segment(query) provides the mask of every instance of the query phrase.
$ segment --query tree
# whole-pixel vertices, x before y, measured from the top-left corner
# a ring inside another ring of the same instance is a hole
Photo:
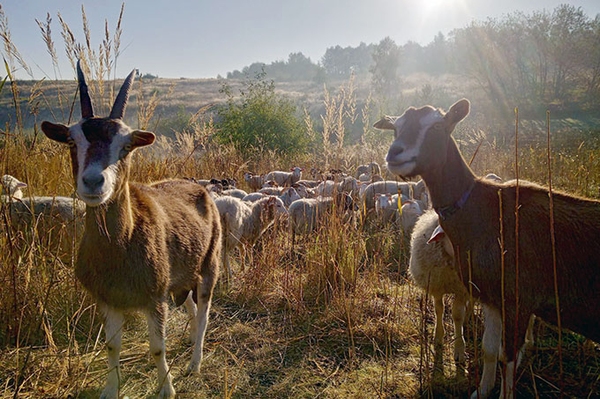
[[[390,37],[386,37],[375,47],[372,54],[373,62],[370,71],[372,75],[372,80],[375,91],[387,98],[395,93],[398,88],[400,81],[399,72],[401,51],[399,47]]]
[[[275,93],[275,87],[274,82],[265,80],[266,74],[263,70],[252,79],[247,76],[240,91],[240,98],[236,99],[232,92],[231,87],[225,83],[220,91],[227,96],[227,101],[225,106],[219,109],[218,113],[220,118],[217,128],[216,139],[222,143],[232,143],[242,154],[249,155],[266,150],[274,150],[286,155],[292,151],[301,153],[307,150],[308,141],[302,129],[302,123],[297,114],[296,107],[293,102]]]
[[[329,77],[336,78],[347,79],[353,74],[356,76],[363,76],[367,74],[373,61],[371,55],[374,45],[367,45],[362,41],[359,46],[355,48],[351,47],[347,47],[343,48],[339,45],[334,47],[327,48],[324,56],[322,57],[321,62],[325,71]]]

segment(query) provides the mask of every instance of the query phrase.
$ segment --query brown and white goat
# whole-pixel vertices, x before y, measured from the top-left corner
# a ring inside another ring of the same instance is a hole
[[[429,190],[432,205],[440,217],[440,223],[453,244],[458,270],[464,282],[483,303],[485,318],[485,330],[483,339],[484,367],[479,388],[472,396],[487,397],[494,386],[498,356],[507,364],[502,371],[503,381],[501,395],[513,396],[516,368],[521,357],[527,328],[532,314],[552,323],[560,325],[600,343],[600,224],[600,202],[555,192],[550,197],[548,189],[531,183],[513,181],[500,184],[476,177],[465,161],[451,135],[456,125],[469,114],[470,103],[463,99],[451,106],[448,112],[428,106],[408,109],[401,117],[385,117],[375,124],[375,128],[395,130],[395,138],[389,149],[386,160],[389,171],[404,177],[421,176]],[[551,197],[554,210],[549,209]]]
[[[144,185],[129,181],[131,154],[136,148],[152,144],[155,138],[154,133],[130,129],[122,120],[134,74],[127,77],[107,118],[95,117],[83,74],[78,63],[78,76],[82,115],[82,120],[71,127],[43,121],[42,130],[50,139],[70,145],[73,174],[78,195],[86,204],[85,229],[79,249],[75,269],[76,276],[97,302],[104,315],[109,368],[107,383],[101,395],[102,399],[119,397],[119,358],[124,312],[130,310],[141,310],[147,318],[151,353],[158,369],[159,397],[173,397],[175,392],[165,355],[165,326],[171,294],[178,306],[185,302],[193,318],[191,340],[196,343],[187,372],[198,372],[202,356],[203,343],[213,291],[218,276],[221,245],[221,231],[218,211],[211,197],[202,186],[185,180],[173,180]],[[192,300],[191,291],[196,295]],[[197,311],[194,300],[198,303]]]

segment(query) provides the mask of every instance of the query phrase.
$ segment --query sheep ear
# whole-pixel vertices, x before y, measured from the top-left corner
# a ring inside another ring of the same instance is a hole
[[[41,125],[42,130],[46,136],[50,139],[61,143],[65,143],[69,140],[70,136],[69,128],[67,126],[60,124],[55,124],[47,121],[43,121]]]
[[[466,99],[461,99],[452,105],[449,110],[444,117],[448,131],[449,133],[453,130],[457,123],[461,121],[469,114],[470,108],[470,102]]]
[[[427,244],[429,244],[433,242],[437,242],[441,241],[444,237],[445,233],[442,227],[438,224],[437,226],[432,233],[431,236],[427,242]]]
[[[131,133],[132,140],[131,145],[135,148],[146,146],[152,144],[155,140],[156,137],[154,133],[146,131],[140,130],[136,130]]]
[[[383,130],[395,130],[395,127],[394,122],[396,121],[397,117],[389,116],[384,116],[384,117],[374,124],[373,127]]]

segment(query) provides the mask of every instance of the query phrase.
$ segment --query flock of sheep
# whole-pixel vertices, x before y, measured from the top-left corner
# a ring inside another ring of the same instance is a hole
[[[119,357],[124,310],[140,310],[147,316],[151,351],[158,369],[159,397],[174,397],[175,391],[165,357],[165,320],[171,295],[178,306],[184,303],[192,318],[190,339],[195,345],[188,372],[198,372],[212,295],[221,263],[231,276],[230,256],[238,249],[242,255],[242,268],[256,240],[279,218],[286,220],[294,246],[296,235],[313,232],[333,214],[352,222],[358,214],[364,223],[396,224],[398,233],[411,236],[410,274],[414,282],[433,296],[436,314],[435,343],[443,342],[443,294],[455,294],[452,316],[455,324],[454,359],[461,364],[465,361],[465,342],[461,330],[473,298],[482,302],[485,316],[484,369],[478,390],[472,397],[487,397],[494,386],[497,360],[504,360],[502,395],[514,396],[514,373],[521,356],[523,339],[501,341],[501,329],[522,334],[532,314],[554,322],[562,316],[562,325],[598,341],[600,304],[596,293],[600,287],[598,276],[600,229],[600,202],[554,193],[556,229],[581,229],[585,232],[560,236],[548,248],[548,190],[525,182],[498,182],[494,175],[478,179],[464,162],[451,136],[454,126],[468,114],[468,102],[458,102],[447,113],[430,107],[409,110],[401,117],[384,117],[374,127],[394,130],[396,136],[386,159],[388,170],[407,179],[420,175],[419,182],[383,180],[380,166],[374,162],[360,166],[352,176],[337,172],[329,178],[302,179],[302,167],[259,175],[248,172],[243,176],[248,192],[236,187],[232,180],[170,180],[144,185],[128,181],[131,151],[153,143],[153,133],[128,128],[122,120],[133,75],[127,76],[108,118],[95,117],[83,74],[78,67],[82,120],[71,127],[44,121],[41,128],[48,138],[70,146],[78,199],[57,197],[22,197],[25,184],[8,175],[2,177],[3,202],[9,203],[14,224],[30,223],[33,216],[62,218],[63,224],[78,220],[83,231],[74,273],[97,301],[104,315],[109,370],[102,398],[117,398],[119,391]],[[521,241],[514,239],[514,208],[521,214]],[[558,293],[568,313],[557,315],[555,300]],[[546,288],[552,269],[558,283]],[[511,269],[516,258],[521,260],[521,272]],[[528,247],[536,241],[542,252]],[[506,317],[500,319],[500,309],[504,309]],[[100,255],[111,252],[110,260]],[[515,189],[520,200],[516,208]],[[575,302],[584,308],[575,310]]]

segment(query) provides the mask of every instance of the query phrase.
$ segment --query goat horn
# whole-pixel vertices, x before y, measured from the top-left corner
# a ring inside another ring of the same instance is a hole
[[[82,118],[86,119],[93,117],[93,109],[91,100],[89,94],[87,85],[85,81],[85,77],[81,68],[80,61],[78,59],[77,66],[77,73],[79,85],[80,98]]]
[[[136,70],[134,69],[126,78],[120,90],[112,108],[110,115],[110,119],[122,119],[124,115],[125,108],[128,100],[129,94],[130,89],[135,75]]]

